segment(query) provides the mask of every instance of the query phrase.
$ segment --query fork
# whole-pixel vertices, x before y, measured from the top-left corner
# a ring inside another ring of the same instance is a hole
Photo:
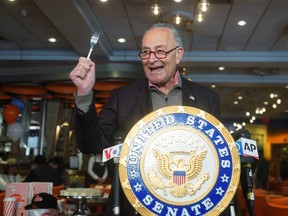
[[[93,50],[94,45],[96,45],[100,36],[101,33],[99,32],[95,32],[91,38],[90,41],[90,48],[89,52],[87,56],[88,59],[90,59],[91,54]]]

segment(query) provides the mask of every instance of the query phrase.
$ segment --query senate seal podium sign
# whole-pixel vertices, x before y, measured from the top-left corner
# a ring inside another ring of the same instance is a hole
[[[123,144],[120,155],[119,168],[119,172],[122,188],[127,198],[136,211],[142,215],[164,215],[168,216],[209,215],[219,215],[227,207],[234,196],[239,182],[240,174],[240,160],[235,143],[229,132],[222,123],[210,114],[202,110],[196,108],[184,106],[169,106],[150,113],[135,124],[128,134]]]

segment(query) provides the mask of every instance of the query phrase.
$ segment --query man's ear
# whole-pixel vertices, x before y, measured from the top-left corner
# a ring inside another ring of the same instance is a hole
[[[176,63],[179,64],[184,54],[184,48],[183,47],[179,47],[177,50],[176,57]]]

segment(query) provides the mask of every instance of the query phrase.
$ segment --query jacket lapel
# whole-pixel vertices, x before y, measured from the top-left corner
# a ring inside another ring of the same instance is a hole
[[[193,89],[193,87],[190,81],[187,80],[181,77],[182,81],[182,93],[183,105],[186,106],[190,106],[195,107],[196,105],[196,101],[197,103],[196,99],[197,99]]]
[[[144,116],[148,114],[153,111],[151,98],[150,95],[149,89],[147,88],[148,84],[147,79],[145,79],[145,81],[137,83],[139,84],[138,87],[137,91],[135,91],[135,97],[137,98],[137,102],[139,105],[141,112],[143,115]]]

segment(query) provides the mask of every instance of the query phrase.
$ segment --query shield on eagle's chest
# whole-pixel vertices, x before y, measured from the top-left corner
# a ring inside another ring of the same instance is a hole
[[[186,183],[186,170],[181,170],[177,169],[173,171],[173,183],[177,184],[178,185],[182,185]]]

